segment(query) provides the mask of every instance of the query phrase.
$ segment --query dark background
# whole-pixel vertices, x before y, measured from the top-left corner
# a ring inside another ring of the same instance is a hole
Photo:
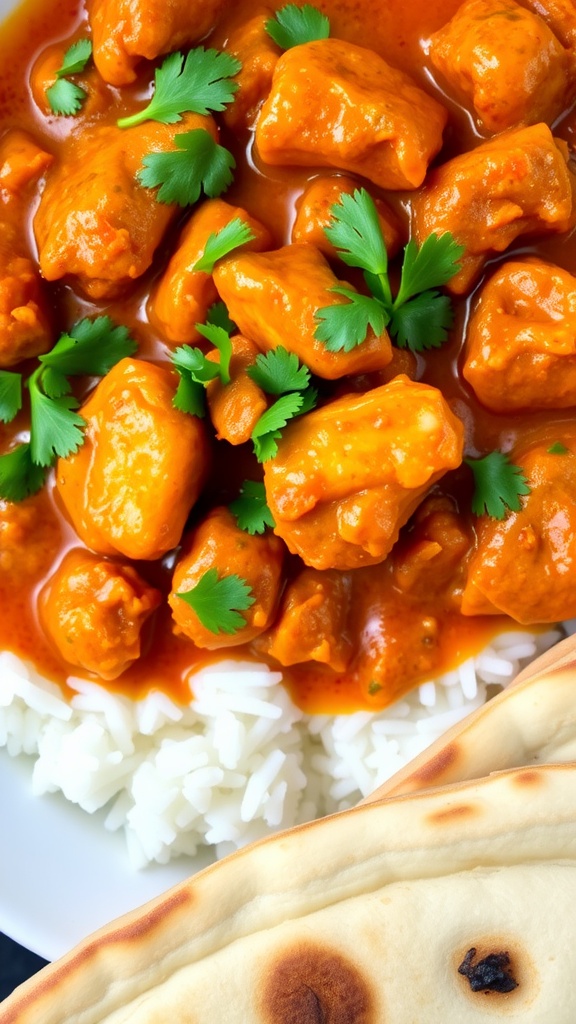
[[[13,941],[5,935],[0,932],[0,1000],[4,999],[14,988],[33,974],[46,964],[46,961]]]

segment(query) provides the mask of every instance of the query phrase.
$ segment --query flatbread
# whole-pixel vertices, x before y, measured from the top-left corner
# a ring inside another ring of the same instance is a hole
[[[485,1024],[506,1019],[524,1024],[572,1024],[576,1018],[576,764],[513,770],[472,782],[365,805],[260,842],[230,857],[99,932],[25,984],[0,1006],[0,1024],[323,1024]]]
[[[541,763],[564,763],[576,760],[576,634],[556,645],[525,668],[507,688],[452,728],[367,797],[363,802],[378,800],[388,796],[396,796],[451,783],[480,778],[494,771]]]

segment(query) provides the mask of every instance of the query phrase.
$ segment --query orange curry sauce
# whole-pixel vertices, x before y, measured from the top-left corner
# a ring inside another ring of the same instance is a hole
[[[485,644],[491,635],[512,623],[502,617],[468,618],[438,608],[434,595],[421,594],[418,607],[406,606],[385,563],[379,572],[366,572],[365,601],[375,612],[353,641],[361,668],[341,676],[323,666],[307,664],[284,670],[293,697],[305,710],[330,712],[384,706],[423,678],[449,668]],[[437,89],[421,42],[446,22],[460,5],[458,0],[313,0],[331,18],[332,35],[374,49],[392,64],[403,68],[450,110],[450,119],[441,160],[469,148],[477,140],[470,116]],[[83,7],[72,0],[31,0],[3,27],[0,43],[0,115],[2,131],[13,126],[27,130],[47,149],[57,155],[60,135],[70,130],[69,118],[45,118],[35,106],[28,85],[28,72],[49,43],[72,40],[89,32]],[[34,661],[41,671],[64,685],[67,676],[78,674],[63,663],[43,635],[37,618],[36,595],[67,548],[82,545],[55,505],[50,482],[39,500],[43,517],[42,551],[32,590],[18,583],[18,574],[1,572],[11,559],[0,532],[0,646]],[[418,378],[439,387],[468,428],[468,443],[481,451],[509,445],[521,428],[563,415],[548,413],[502,417],[484,410],[458,376],[457,365],[469,300],[455,300],[456,323],[449,343],[443,349],[418,358]],[[222,142],[235,152],[239,170],[225,200],[245,207],[269,228],[278,247],[289,241],[296,200],[314,169],[263,168],[252,158],[251,139],[234,140],[224,131]],[[145,656],[109,687],[136,696],[155,686],[182,700],[189,696],[185,677],[190,668],[222,656],[197,650],[190,641],[173,637],[168,607],[163,608],[148,631]],[[146,298],[178,234],[176,225],[157,254],[152,268],[127,297],[103,304],[93,304],[62,283],[50,286],[58,331],[82,316],[107,313],[117,322],[129,325],[138,341],[140,357],[166,362],[170,353],[145,319]],[[215,442],[214,469],[200,511],[235,497],[242,480],[260,471],[251,455]],[[151,68],[143,67],[136,84],[120,91],[110,87],[110,124],[150,93]],[[554,238],[530,249],[576,272],[576,257],[573,242]],[[254,0],[236,0],[209,42],[222,46],[231,28],[254,11]],[[374,646],[388,651],[389,676],[383,689],[371,686],[370,653]],[[469,507],[471,484],[468,470],[453,473],[442,487],[465,507]],[[140,563],[138,569],[146,580],[168,592],[171,564]],[[2,450],[8,449],[15,432],[27,427],[23,416],[1,432]],[[386,197],[406,224],[406,194],[389,192]],[[570,142],[573,126],[567,115],[554,132]],[[232,648],[232,657],[262,657],[256,644],[251,649]],[[424,623],[419,637],[415,622]],[[34,249],[30,210],[30,239]]]

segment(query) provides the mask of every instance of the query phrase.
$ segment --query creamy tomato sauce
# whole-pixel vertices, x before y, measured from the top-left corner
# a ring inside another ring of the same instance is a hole
[[[392,559],[377,568],[360,569],[349,637],[356,654],[346,673],[310,662],[283,670],[293,698],[308,711],[332,711],[382,707],[422,680],[445,670],[483,646],[493,634],[512,623],[503,616],[462,617],[449,601],[426,586],[408,598],[400,590]],[[450,115],[441,161],[474,146],[480,140],[471,115],[439,89],[425,47],[429,35],[446,23],[459,6],[459,0],[387,0],[335,0],[316,4],[330,16],[333,36],[374,49],[392,64],[409,72],[418,83],[448,108]],[[63,662],[40,628],[37,594],[68,548],[82,546],[61,509],[50,478],[45,490],[31,502],[36,519],[29,549],[37,564],[24,583],[16,565],[10,563],[11,534],[0,535],[0,646],[32,660],[43,673],[65,685],[68,676],[78,674]],[[89,32],[83,8],[64,0],[32,0],[3,27],[0,43],[0,115],[2,131],[15,127],[25,130],[57,157],[63,139],[80,125],[82,118],[45,118],[33,101],[28,84],[30,71],[48,46]],[[571,417],[566,411],[516,413],[513,417],[489,412],[479,404],[459,373],[458,366],[471,297],[454,299],[455,323],[448,345],[417,357],[417,379],[439,387],[466,427],[467,452],[473,454],[496,448],[510,449],[517,437],[544,424],[557,423],[559,438]],[[247,209],[267,226],[277,247],[288,242],[298,197],[315,170],[308,168],[265,167],[254,153],[251,134],[236,138],[224,128],[221,141],[233,151],[238,164],[234,183],[223,198]],[[80,317],[105,312],[131,329],[139,344],[138,357],[166,363],[170,352],[146,318],[146,299],[174,244],[185,213],[160,246],[152,267],[125,297],[93,304],[66,283],[50,285],[56,335]],[[190,641],[173,635],[169,610],[165,604],[146,627],[145,653],[137,663],[108,687],[137,696],[158,685],[179,700],[188,698],[187,672],[224,654],[197,650]],[[212,468],[208,485],[192,517],[195,522],[203,510],[234,499],[244,478],[262,475],[251,452],[214,443]],[[109,107],[99,122],[114,124],[119,116],[134,110],[150,92],[151,66],[140,66],[136,84],[119,90],[106,86]],[[535,253],[576,273],[576,253],[572,236],[552,237],[520,246],[511,253]],[[434,493],[449,495],[457,504],[472,536],[475,522],[470,514],[471,477],[464,468],[441,481]],[[254,12],[251,0],[235,2],[210,39],[210,44],[224,46],[231,30]],[[144,578],[167,594],[174,558],[168,557],[159,562],[137,565]],[[407,225],[409,193],[388,192],[385,199]],[[0,431],[3,452],[27,424],[26,413]],[[267,657],[262,640],[226,653],[234,657]],[[555,126],[555,134],[571,143],[575,120],[569,112]],[[363,391],[375,382],[360,377],[331,388]],[[31,252],[35,251],[32,221],[36,199],[30,208],[29,235]],[[297,559],[289,559],[288,577],[297,570]],[[383,681],[374,683],[376,665]],[[402,543],[409,549],[409,532]]]

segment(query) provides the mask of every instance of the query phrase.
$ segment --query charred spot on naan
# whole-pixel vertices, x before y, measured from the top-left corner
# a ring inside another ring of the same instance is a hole
[[[263,1024],[326,1024],[333,1021],[339,1024],[375,1024],[377,1019],[374,999],[368,980],[353,962],[341,953],[322,944],[310,942],[300,942],[282,950],[267,967],[267,979],[260,999],[260,1011]]]
[[[518,1013],[520,1009],[532,1006],[540,987],[539,971],[524,944],[508,931],[491,933],[475,934],[471,931],[468,943],[463,943],[455,949],[452,958],[452,967],[455,973],[458,987],[466,999],[477,1003],[487,997],[493,1002],[498,1002],[502,1012]]]
[[[465,818],[477,817],[479,813],[479,809],[471,804],[461,803],[455,803],[454,805],[437,812],[435,812],[427,816],[426,820],[433,825],[449,823],[453,821],[458,822]]]
[[[501,993],[509,993],[518,987],[518,983],[511,974],[512,968],[508,951],[490,953],[481,959],[477,959],[477,949],[473,946],[467,953],[457,971],[467,978],[473,992],[486,991],[493,991]]]

